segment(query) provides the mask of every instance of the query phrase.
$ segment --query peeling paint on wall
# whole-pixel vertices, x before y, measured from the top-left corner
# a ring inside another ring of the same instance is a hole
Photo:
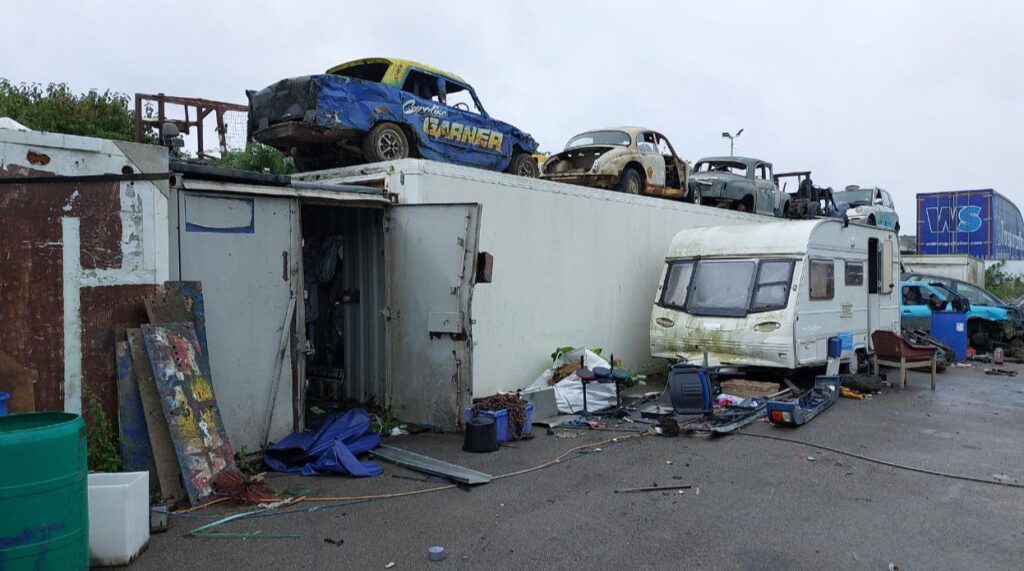
[[[64,411],[76,414],[82,414],[82,373],[80,284],[81,271],[80,266],[80,222],[78,218],[66,217],[61,220],[63,245],[62,252],[63,303],[63,338],[64,360],[63,391]]]
[[[0,349],[32,377],[36,410],[81,411],[83,390],[96,394],[109,417],[116,418],[117,406],[114,343],[118,329],[137,326],[146,320],[143,300],[160,294],[159,283],[166,279],[166,220],[157,216],[166,214],[165,196],[152,181],[90,181],[0,185],[0,342]],[[123,167],[134,165],[108,141],[41,133],[17,133],[0,131],[0,178],[64,175],[98,175],[122,172]],[[25,163],[29,145],[48,156],[46,170]],[[159,148],[144,155],[158,157]]]

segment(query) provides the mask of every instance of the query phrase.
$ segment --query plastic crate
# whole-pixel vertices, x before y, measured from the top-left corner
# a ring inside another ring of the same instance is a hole
[[[478,416],[488,416],[494,418],[496,429],[498,442],[508,442],[512,440],[512,428],[509,424],[508,412],[506,408],[495,411],[479,411]],[[527,402],[525,407],[526,417],[526,421],[522,432],[524,437],[532,435],[532,423],[534,406],[532,402]],[[473,405],[464,407],[464,418],[467,423],[472,416]]]

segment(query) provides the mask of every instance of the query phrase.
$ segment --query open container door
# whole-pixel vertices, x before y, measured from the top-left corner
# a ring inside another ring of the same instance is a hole
[[[447,427],[456,427],[462,424],[461,408],[470,401],[472,393],[471,367],[472,363],[471,307],[479,234],[480,204],[427,204],[423,205],[398,205],[389,209],[387,226],[389,347],[389,402],[398,418],[405,421]]]

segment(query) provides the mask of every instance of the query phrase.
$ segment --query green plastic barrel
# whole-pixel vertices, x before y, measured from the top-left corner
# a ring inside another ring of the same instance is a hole
[[[0,416],[0,571],[47,569],[88,569],[87,451],[84,423],[79,415],[47,412]]]

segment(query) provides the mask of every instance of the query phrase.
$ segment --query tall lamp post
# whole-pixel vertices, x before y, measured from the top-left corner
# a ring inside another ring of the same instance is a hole
[[[730,141],[730,157],[734,156],[734,140],[739,137],[742,133],[744,129],[741,128],[733,135],[727,132],[723,132],[722,135],[723,138],[728,138]]]

